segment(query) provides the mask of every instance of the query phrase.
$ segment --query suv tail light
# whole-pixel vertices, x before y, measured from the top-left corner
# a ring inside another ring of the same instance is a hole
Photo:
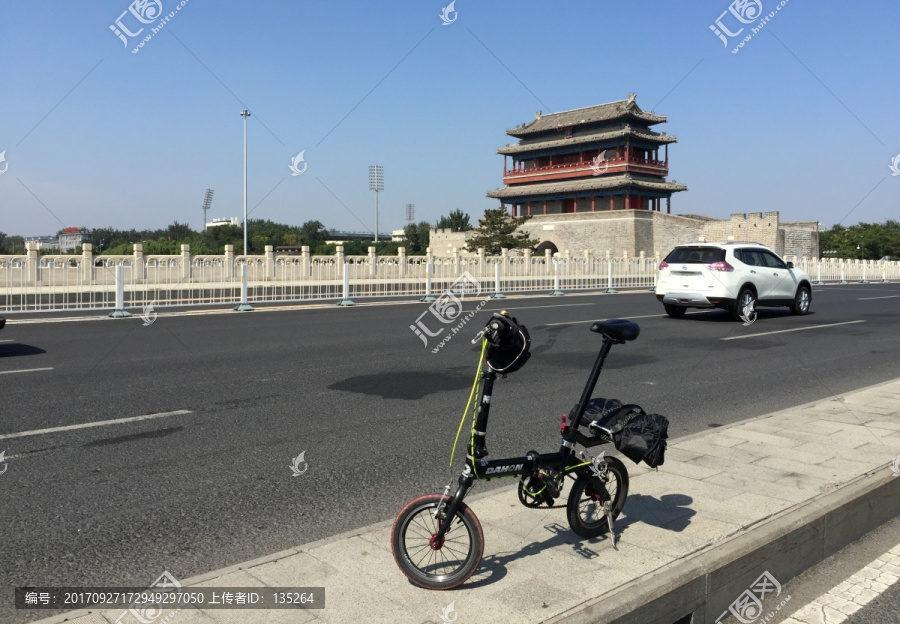
[[[734,271],[734,267],[725,261],[721,261],[711,264],[707,265],[707,269],[714,271],[723,271],[727,272]]]
[[[669,265],[664,261],[664,260],[660,262],[658,269],[661,270],[668,268]]]

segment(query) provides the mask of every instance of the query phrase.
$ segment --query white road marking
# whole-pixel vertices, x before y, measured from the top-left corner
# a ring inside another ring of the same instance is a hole
[[[0,340],[0,343],[10,343],[15,341],[12,339],[3,339],[5,340]]]
[[[546,326],[555,326],[573,324],[590,323],[599,322],[597,318],[596,319],[588,320],[563,322],[543,324]],[[666,317],[666,314],[652,314],[654,315],[632,316],[615,317],[618,318],[622,318],[628,320],[650,318]],[[693,312],[687,312],[686,315],[695,314],[699,314],[714,311],[713,309],[704,309]],[[607,319],[599,319],[602,320],[609,320]]]
[[[540,306],[532,306],[522,307],[510,305],[508,307],[492,309],[483,309],[480,311],[491,311],[514,310],[536,309],[541,308],[569,307],[582,306],[591,306],[596,304],[590,303],[576,303],[574,304],[563,304]]]
[[[853,324],[867,322],[864,320],[856,320],[844,322],[819,325],[808,326],[796,328],[751,334],[719,338],[724,341],[741,339],[776,334],[785,333],[815,329]]]
[[[81,317],[64,317],[42,318],[7,320],[7,326],[11,325],[28,324],[56,323],[67,322],[93,321],[98,320],[104,320],[108,319],[108,316],[95,317],[93,316],[85,316]]]
[[[826,593],[820,596],[794,613],[786,620],[784,624],[809,624],[825,622],[829,624],[839,624],[847,620],[851,615],[865,606],[899,581],[897,571],[900,566],[900,544],[876,559]]]
[[[863,298],[859,298],[856,300],[860,301],[871,300],[883,299],[896,298],[900,297],[900,295],[892,295],[890,296],[871,297]]]
[[[5,439],[47,434],[72,430],[114,425],[160,418],[172,416],[184,415],[194,413],[189,410],[178,410],[176,411],[168,412],[116,419],[104,421],[93,422],[29,431],[0,435],[0,440]]]
[[[565,322],[561,322],[544,324],[547,326],[554,326],[574,324],[591,323],[597,322],[600,320],[606,320],[604,319],[593,319],[589,320],[575,321]],[[652,318],[665,316],[666,315],[656,314],[654,315],[635,316],[625,317],[619,317],[621,318],[625,318],[630,320],[635,319]]]
[[[47,367],[43,368],[24,369],[18,370],[0,371],[0,374],[9,374],[22,373],[44,371],[53,370],[53,367]]]

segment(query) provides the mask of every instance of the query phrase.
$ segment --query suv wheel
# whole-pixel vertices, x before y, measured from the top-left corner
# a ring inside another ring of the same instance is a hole
[[[811,295],[809,287],[805,285],[798,286],[793,305],[790,306],[791,313],[795,315],[804,315],[808,313],[811,301]]]
[[[667,315],[672,318],[680,318],[684,316],[686,312],[686,308],[679,306],[672,305],[668,304],[664,304],[664,308]]]
[[[756,295],[752,289],[747,287],[742,288],[736,301],[735,306],[731,313],[733,320],[742,320],[742,315],[745,309],[752,305],[751,309],[755,309],[757,302]]]

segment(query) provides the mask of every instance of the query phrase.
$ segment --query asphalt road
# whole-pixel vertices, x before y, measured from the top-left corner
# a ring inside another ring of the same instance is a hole
[[[468,340],[495,309],[508,308],[531,330],[533,357],[525,368],[496,384],[488,441],[492,458],[557,448],[560,416],[576,402],[601,342],[587,321],[618,317],[635,318],[643,330],[637,341],[613,349],[596,391],[670,417],[672,438],[900,377],[900,283],[817,287],[810,316],[794,317],[785,310],[764,310],[749,328],[719,312],[694,313],[678,320],[666,318],[651,293],[522,298],[490,303],[436,355],[408,328],[426,308],[423,304],[317,308],[293,311],[163,316],[147,327],[138,319],[51,323],[17,323],[15,316],[0,334],[0,451],[6,451],[6,471],[0,478],[0,622],[20,622],[50,614],[9,610],[14,585],[142,586],[166,569],[181,579],[393,517],[406,501],[423,493],[440,491],[449,480],[448,455],[475,372],[478,353]],[[191,413],[140,421],[8,438],[6,434],[176,411]],[[291,462],[304,451],[306,473],[292,477]],[[809,326],[821,328],[769,334]]]

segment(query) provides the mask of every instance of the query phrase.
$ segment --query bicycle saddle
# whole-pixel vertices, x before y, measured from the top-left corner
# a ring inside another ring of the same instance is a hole
[[[589,329],[593,332],[599,333],[612,340],[621,342],[634,340],[639,336],[640,328],[636,323],[623,319],[609,319],[609,320],[593,323]]]

